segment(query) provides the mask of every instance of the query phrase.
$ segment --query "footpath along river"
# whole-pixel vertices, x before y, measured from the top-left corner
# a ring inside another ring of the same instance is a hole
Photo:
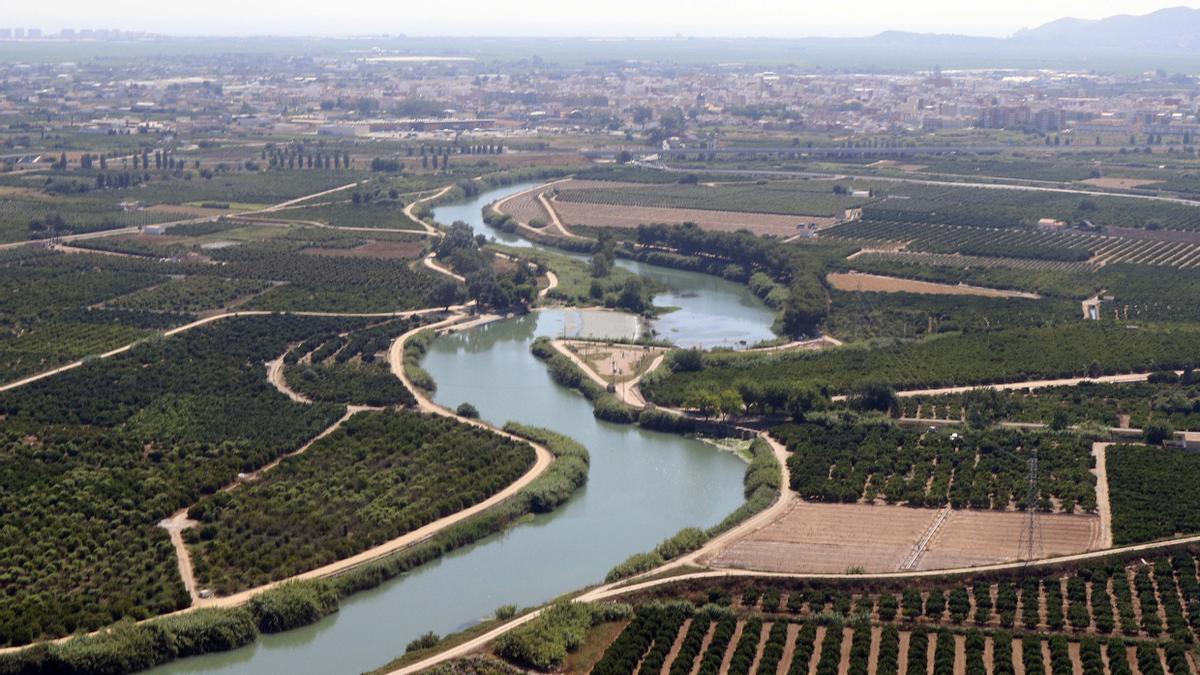
[[[591,463],[588,485],[554,513],[533,517],[506,531],[459,550],[374,589],[345,599],[339,612],[311,626],[261,638],[252,645],[232,652],[185,659],[149,671],[158,675],[217,673],[224,675],[359,673],[382,665],[402,652],[409,641],[428,630],[443,634],[469,626],[505,604],[536,605],[568,591],[602,581],[606,571],[633,553],[645,551],[685,526],[713,526],[742,503],[743,461],[700,441],[596,420],[586,399],[553,383],[544,365],[528,352],[536,336],[587,333],[616,336],[633,330],[637,322],[612,313],[551,309],[480,326],[436,339],[423,363],[439,385],[434,400],[450,409],[467,400],[476,406],[484,419],[499,425],[511,420],[546,427],[570,436],[590,449]],[[667,333],[660,322],[655,328],[665,337],[686,344],[733,346],[770,337],[771,313],[742,286],[709,276],[642,265],[637,271],[658,276],[671,290],[664,305],[677,306]],[[482,194],[467,204],[437,208],[439,222],[462,220],[491,235],[481,222],[480,209],[487,203],[530,187],[517,185]]]

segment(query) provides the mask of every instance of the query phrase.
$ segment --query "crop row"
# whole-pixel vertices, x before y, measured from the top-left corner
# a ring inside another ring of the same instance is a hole
[[[752,615],[740,620],[733,615],[713,618],[711,608],[698,609],[689,621],[677,605],[674,611],[641,608],[604,653],[590,673],[604,675],[669,672],[674,674],[727,672],[733,675],[783,672],[793,675],[816,673],[823,675],[897,675],[903,658],[906,673],[931,672],[937,675],[953,675],[961,662],[967,675],[1014,675],[1014,660],[1020,659],[1023,672],[1069,675],[1075,670],[1071,651],[1076,651],[1085,673],[1103,673],[1107,662],[1110,675],[1132,672],[1134,667],[1144,675],[1189,675],[1191,671],[1184,646],[1178,642],[1125,641],[1121,638],[1032,634],[1015,635],[1007,631],[932,629],[918,626],[904,631],[890,625],[875,629],[865,624],[846,626],[838,622],[800,623]],[[664,664],[663,656],[681,635],[683,641],[678,653]],[[703,653],[697,650],[705,635],[711,636]]]

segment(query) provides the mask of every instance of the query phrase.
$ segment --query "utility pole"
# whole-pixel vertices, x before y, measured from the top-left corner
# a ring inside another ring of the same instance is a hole
[[[1040,526],[1037,511],[1039,497],[1038,478],[1038,459],[1037,450],[1035,447],[1028,462],[1029,470],[1027,492],[1025,501],[1026,517],[1018,544],[1018,559],[1024,561],[1026,568],[1034,560],[1042,556],[1042,544]]]

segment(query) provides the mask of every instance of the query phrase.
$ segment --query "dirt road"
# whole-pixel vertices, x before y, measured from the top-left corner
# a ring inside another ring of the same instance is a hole
[[[431,252],[429,255],[423,258],[423,265],[427,268],[436,272],[450,277],[461,283],[466,283],[466,278],[462,275],[458,274],[446,267],[439,264],[434,261],[436,254]]]
[[[430,225],[423,220],[416,217],[414,213],[415,207],[419,204],[429,202],[440,198],[450,191],[455,186],[452,184],[446,186],[431,196],[421,199],[415,200],[406,206],[403,211],[406,217],[413,221],[422,225],[427,233],[432,236],[441,236],[442,232],[435,227]]]

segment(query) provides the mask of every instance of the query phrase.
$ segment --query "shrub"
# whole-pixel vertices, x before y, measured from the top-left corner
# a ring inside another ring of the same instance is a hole
[[[285,583],[273,589],[254,596],[247,606],[260,631],[264,633],[276,633],[311,624],[336,611],[339,605],[338,592],[328,580],[307,580]]]
[[[589,605],[564,601],[555,604],[546,609],[535,619],[500,636],[495,643],[495,650],[498,655],[520,666],[545,671],[556,669],[563,663],[568,653],[578,648],[587,630],[592,624],[593,611]]]
[[[428,649],[435,647],[439,643],[440,638],[436,633],[429,631],[414,639],[407,644],[405,653]]]

